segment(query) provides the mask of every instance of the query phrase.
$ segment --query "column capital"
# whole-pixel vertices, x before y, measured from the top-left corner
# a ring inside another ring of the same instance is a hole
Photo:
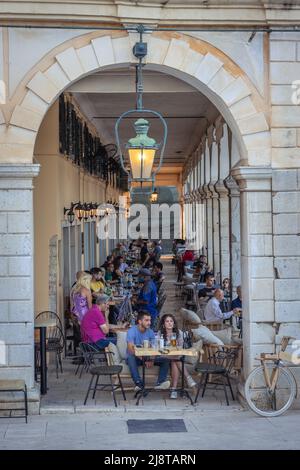
[[[225,185],[225,180],[220,179],[215,183],[214,188],[215,186],[215,190],[220,197],[227,197],[229,192],[229,190],[226,184]]]
[[[236,180],[240,188],[240,191],[251,191],[255,192],[264,191],[271,191],[272,168],[268,167],[244,167],[240,166],[242,167],[232,168],[231,173],[232,177]]]
[[[40,169],[40,164],[31,164],[21,163],[23,164],[0,163],[0,178],[12,178],[10,177],[19,178],[33,178],[37,176],[38,176]]]
[[[240,195],[240,190],[239,186],[237,182],[233,177],[234,176],[230,175],[226,178],[224,179],[224,183],[229,192],[229,196],[232,197],[236,196],[237,197],[241,196]]]
[[[24,189],[33,190],[33,178],[37,177],[39,173],[40,169],[40,164],[23,164],[0,163],[0,188],[13,190],[14,189]]]

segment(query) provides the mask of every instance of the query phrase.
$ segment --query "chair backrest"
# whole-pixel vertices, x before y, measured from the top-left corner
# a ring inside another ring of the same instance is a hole
[[[160,298],[157,305],[157,309],[158,313],[160,313],[165,302],[167,297],[167,295],[165,292]]]
[[[62,323],[60,318],[57,313],[48,310],[46,311],[39,312],[37,316],[36,315],[36,319],[38,318],[42,320],[54,320],[56,321],[56,325],[63,331],[64,331]]]
[[[231,373],[232,369],[240,370],[241,366],[241,358],[239,357],[242,350],[241,345],[222,346],[214,344],[205,344],[203,346],[207,360],[209,363],[221,366],[225,368],[228,374]]]
[[[193,299],[196,306],[196,311],[201,321],[204,321],[205,319],[204,314],[205,306],[207,305],[207,301],[204,301],[200,299],[198,294],[199,292],[198,287],[196,283],[193,283]]]
[[[57,325],[52,327],[47,327],[46,334],[46,346],[47,350],[54,350],[58,352],[63,352],[65,344],[65,340],[63,332],[61,328]]]
[[[107,363],[107,358],[105,350],[100,350],[92,344],[85,342],[80,342],[79,347],[79,349],[84,359],[85,365],[88,367],[95,363],[95,358],[97,358],[97,362],[103,363]]]
[[[160,293],[163,282],[163,279],[161,282],[160,280],[157,284],[157,294],[159,294]]]

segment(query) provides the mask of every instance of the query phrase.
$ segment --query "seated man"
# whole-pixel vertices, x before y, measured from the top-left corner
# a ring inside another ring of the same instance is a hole
[[[224,297],[224,292],[220,289],[216,289],[214,293],[212,298],[209,301],[205,308],[204,313],[205,320],[208,321],[213,322],[227,319],[238,312],[238,309],[233,309],[232,311],[226,312],[222,312],[220,305]]]
[[[150,270],[146,268],[142,268],[139,272],[139,281],[143,283],[143,285],[139,293],[136,306],[138,311],[144,310],[148,312],[151,316],[151,326],[153,327],[155,323],[156,319],[158,315],[157,306],[157,290],[155,284],[151,278],[151,274]]]
[[[232,309],[237,308],[242,309],[242,297],[241,286],[238,286],[237,289],[237,296],[232,302],[231,307]]]
[[[144,340],[153,341],[155,338],[154,332],[150,329],[151,317],[149,313],[145,311],[138,312],[137,320],[137,324],[130,328],[127,333],[127,361],[131,374],[133,380],[136,386],[135,391],[143,390],[144,385],[138,370],[138,366],[142,365],[142,360],[134,355],[134,346],[143,346]],[[157,389],[168,389],[171,383],[167,380],[167,376],[169,368],[169,361],[162,357],[158,357],[153,360],[148,360],[145,364],[147,368],[151,368],[154,364],[160,367],[156,386],[154,387]]]
[[[215,280],[214,281],[214,277],[212,274],[208,273],[205,278],[206,285],[203,289],[199,290],[198,295],[199,298],[208,298],[206,299],[211,298],[216,288],[214,284]]]
[[[156,262],[154,265],[152,273],[152,278],[157,288],[158,286],[158,285],[164,281],[165,277],[163,271],[163,264],[160,262]]]
[[[81,336],[83,341],[91,344],[98,349],[104,349],[111,342],[115,344],[116,342],[116,338],[107,336],[109,332],[109,326],[107,321],[108,313],[108,304],[109,296],[101,294],[97,297],[96,302],[88,311],[83,318],[81,325]]]

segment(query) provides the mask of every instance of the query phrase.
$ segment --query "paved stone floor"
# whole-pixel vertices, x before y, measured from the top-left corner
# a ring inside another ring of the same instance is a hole
[[[175,433],[128,434],[126,419],[154,419],[162,416],[157,413],[144,409],[142,413],[125,412],[120,410],[112,413],[96,412],[77,414],[60,414],[31,416],[27,425],[20,420],[6,419],[0,420],[0,449],[93,449],[116,450],[138,449],[153,450],[169,450],[180,449],[184,450],[201,449],[225,450],[230,449],[300,449],[299,423],[300,417],[300,412],[292,411],[281,417],[271,419],[261,418],[247,411],[234,410],[226,408],[221,410],[189,410],[164,413],[163,418],[183,418],[188,432],[183,433]]]

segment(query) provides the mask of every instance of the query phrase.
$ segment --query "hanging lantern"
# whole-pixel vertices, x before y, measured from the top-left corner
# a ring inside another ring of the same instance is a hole
[[[158,199],[158,193],[156,189],[156,187],[151,194],[149,200],[150,198],[150,203],[157,203]]]
[[[132,178],[134,180],[146,180],[151,178],[151,175],[156,151],[159,147],[154,139],[148,136],[149,123],[146,119],[140,118],[133,124],[136,132],[136,136],[130,139],[126,145],[128,151],[131,170]]]
[[[162,164],[167,137],[167,126],[165,121],[161,114],[156,111],[143,108],[143,92],[142,71],[143,65],[142,60],[147,54],[147,43],[142,42],[142,37],[144,30],[143,25],[139,25],[137,29],[140,35],[140,41],[136,43],[133,49],[133,54],[139,61],[136,67],[136,92],[137,98],[136,105],[136,109],[132,109],[123,113],[118,119],[115,126],[115,135],[119,153],[120,161],[123,170],[128,176],[128,183],[135,182],[151,182],[154,184],[156,174],[159,170]],[[134,124],[136,136],[130,139],[125,145],[120,143],[119,128],[122,121],[129,116],[133,118],[139,117]],[[156,140],[148,135],[150,125],[143,115],[152,115],[160,120],[163,130],[163,138],[161,143],[157,143]],[[127,150],[128,155],[123,155],[122,147]],[[156,156],[159,152],[159,157]]]

